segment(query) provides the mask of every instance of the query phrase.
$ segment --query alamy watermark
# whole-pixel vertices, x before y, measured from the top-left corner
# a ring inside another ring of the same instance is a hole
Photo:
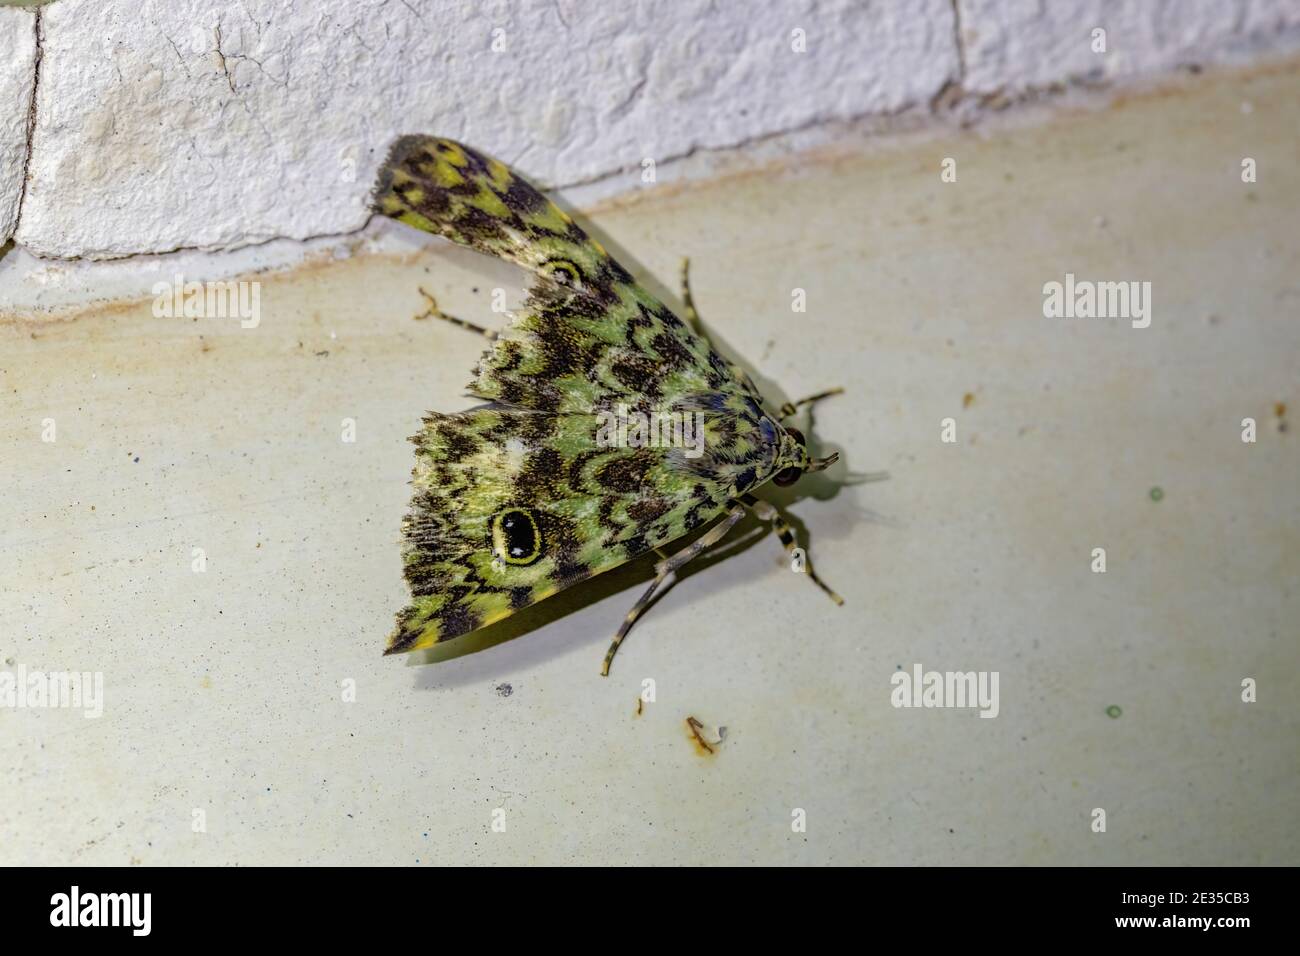
[[[1048,318],[1119,318],[1130,319],[1133,328],[1144,329],[1151,324],[1151,281],[1108,281],[1076,280],[1074,273],[1067,273],[1064,282],[1050,281],[1043,285],[1043,315]]]
[[[995,718],[999,712],[999,671],[957,672],[924,671],[921,664],[913,664],[911,672],[897,671],[891,677],[891,704],[896,708],[979,708],[981,718]]]
[[[78,885],[72,885],[68,893],[55,893],[50,899],[51,911],[49,920],[52,927],[122,927],[131,929],[133,935],[138,937],[151,935],[151,892],[100,893],[82,892]]]
[[[81,709],[87,719],[99,718],[103,712],[103,672],[28,671],[21,663],[14,671],[0,670],[0,707],[16,709],[40,708]]]
[[[170,283],[164,281],[156,283],[151,290],[154,296],[153,315],[158,318],[238,318],[243,329],[256,328],[260,322],[260,282],[239,280],[226,281],[186,282],[182,275],[176,274]]]
[[[603,409],[597,414],[600,422],[596,437],[597,447],[677,447],[685,449],[684,454],[689,460],[703,455],[705,433],[704,422],[705,414],[701,411],[688,412],[660,411],[646,413],[630,409],[627,405],[619,403],[613,411]]]

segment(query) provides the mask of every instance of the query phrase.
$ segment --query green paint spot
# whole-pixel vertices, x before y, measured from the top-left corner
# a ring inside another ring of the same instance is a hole
[[[1158,502],[1165,496],[1162,488],[1158,486],[1153,486],[1150,490],[1149,494],[1152,501]]]
[[[1120,707],[1116,705],[1111,705],[1107,707],[1105,712],[1110,718],[1115,719],[1121,717],[1122,711]]]

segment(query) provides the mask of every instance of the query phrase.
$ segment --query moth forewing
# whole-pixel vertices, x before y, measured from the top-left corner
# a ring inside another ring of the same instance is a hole
[[[488,335],[490,342],[468,391],[491,404],[456,414],[430,413],[417,441],[412,504],[403,527],[403,559],[413,602],[399,614],[387,653],[420,649],[484,627],[557,592],[702,528],[725,514],[727,519],[657,566],[655,582],[623,623],[602,668],[658,588],[670,585],[678,569],[719,539],[757,500],[748,494],[783,468],[809,465],[742,371],[717,353],[694,328],[675,317],[566,214],[505,165],[453,140],[407,135],[394,144],[376,182],[373,208],[386,216],[517,264],[533,273],[527,299],[503,333],[493,334],[432,307],[428,313]],[[611,439],[606,416],[621,409],[648,417]]]

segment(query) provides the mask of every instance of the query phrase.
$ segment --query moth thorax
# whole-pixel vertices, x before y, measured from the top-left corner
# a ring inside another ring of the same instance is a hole
[[[494,557],[507,564],[519,566],[531,564],[540,558],[543,548],[541,532],[538,524],[532,513],[524,509],[512,508],[503,511],[494,516],[491,523],[491,544]]]

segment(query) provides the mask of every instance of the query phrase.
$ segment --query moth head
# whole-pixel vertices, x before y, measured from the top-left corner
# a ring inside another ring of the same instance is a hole
[[[826,458],[813,458],[808,455],[806,440],[802,432],[796,428],[790,427],[785,429],[786,442],[781,459],[783,466],[772,479],[777,486],[784,487],[792,485],[804,474],[823,470],[838,460],[838,452]]]

